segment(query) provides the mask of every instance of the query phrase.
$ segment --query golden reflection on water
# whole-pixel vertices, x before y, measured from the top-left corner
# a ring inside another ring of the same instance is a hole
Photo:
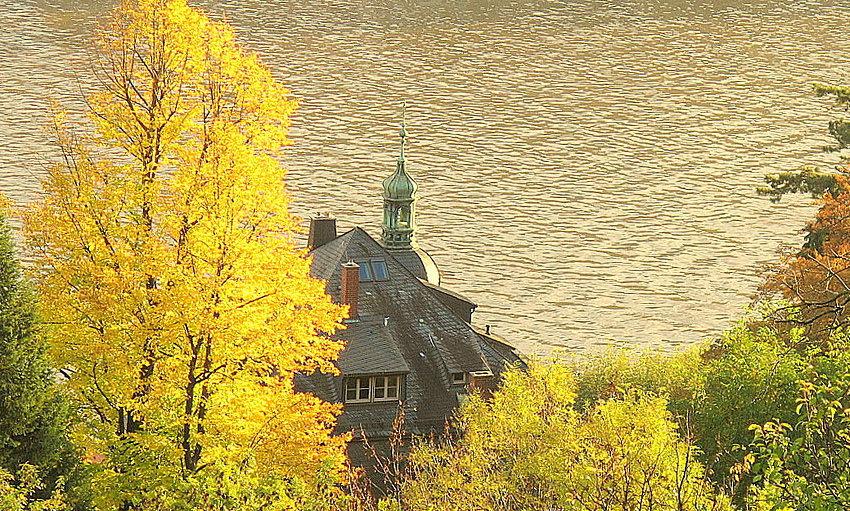
[[[772,204],[753,193],[764,172],[835,162],[819,151],[831,112],[810,93],[814,81],[846,82],[845,19],[850,12],[825,1],[520,1],[371,0],[279,2],[201,1],[213,15],[226,15],[244,42],[257,51],[302,102],[291,134],[296,143],[286,157],[296,213],[304,216],[316,211],[333,211],[343,227],[359,226],[378,233],[380,180],[394,169],[401,100],[408,99],[409,167],[420,185],[419,241],[440,264],[446,285],[481,304],[474,318],[529,352],[597,346],[615,341],[674,350],[727,329],[755,291],[760,266],[775,259],[778,245],[799,241],[798,231],[812,211],[805,197]],[[49,97],[64,99],[89,86],[86,39],[112,1],[23,0],[0,10],[0,22],[11,29],[0,34],[0,186],[17,201],[32,200],[51,151],[41,130]]]

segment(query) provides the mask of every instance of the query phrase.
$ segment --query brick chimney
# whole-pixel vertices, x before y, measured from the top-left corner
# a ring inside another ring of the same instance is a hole
[[[359,265],[351,261],[342,264],[342,272],[341,303],[349,306],[349,319],[346,321],[358,321],[359,282]]]
[[[483,398],[488,399],[492,398],[492,393],[495,389],[495,379],[493,373],[490,371],[475,371],[469,373],[470,377],[470,382],[468,386],[471,392],[477,390]]]
[[[333,240],[337,237],[336,224],[336,219],[326,214],[319,214],[310,218],[310,222],[308,240],[308,250],[312,250],[321,246]]]

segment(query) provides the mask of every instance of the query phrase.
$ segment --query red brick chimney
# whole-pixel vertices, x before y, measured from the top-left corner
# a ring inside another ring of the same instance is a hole
[[[341,299],[341,303],[349,306],[349,317],[348,321],[357,321],[358,313],[359,289],[359,265],[351,261],[342,264],[342,274]]]

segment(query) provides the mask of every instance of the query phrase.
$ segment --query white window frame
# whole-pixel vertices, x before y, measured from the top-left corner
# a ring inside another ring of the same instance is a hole
[[[372,389],[372,379],[364,376],[362,377],[351,377],[345,379],[344,396],[344,402],[349,403],[366,403],[371,402],[373,394]],[[354,390],[354,392],[356,397],[353,399],[349,399],[349,389]],[[361,398],[362,392],[365,388],[368,394],[366,398]],[[350,386],[353,381],[354,385]]]
[[[343,403],[395,402],[401,399],[403,380],[403,375],[399,374],[389,374],[387,375],[361,376],[346,377],[344,380],[343,397]],[[357,396],[356,399],[349,399],[349,389],[355,390]],[[368,398],[361,398],[361,391],[368,388]],[[395,391],[395,396],[387,396],[393,388]],[[377,390],[381,390],[383,397],[377,397]],[[377,385],[382,382],[382,386]]]
[[[400,375],[384,375],[380,376],[376,376],[372,378],[372,397],[374,402],[387,401],[398,401],[401,389],[400,380]],[[388,396],[390,389],[395,389],[395,396]],[[383,397],[378,398],[378,390],[383,391]],[[378,384],[381,379],[383,380],[383,386],[379,386]],[[389,383],[393,380],[393,384]]]

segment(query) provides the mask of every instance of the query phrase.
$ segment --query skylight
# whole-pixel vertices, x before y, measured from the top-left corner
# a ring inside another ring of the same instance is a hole
[[[360,266],[360,282],[381,281],[385,281],[389,280],[388,268],[385,260],[381,259],[363,259],[354,261]]]

